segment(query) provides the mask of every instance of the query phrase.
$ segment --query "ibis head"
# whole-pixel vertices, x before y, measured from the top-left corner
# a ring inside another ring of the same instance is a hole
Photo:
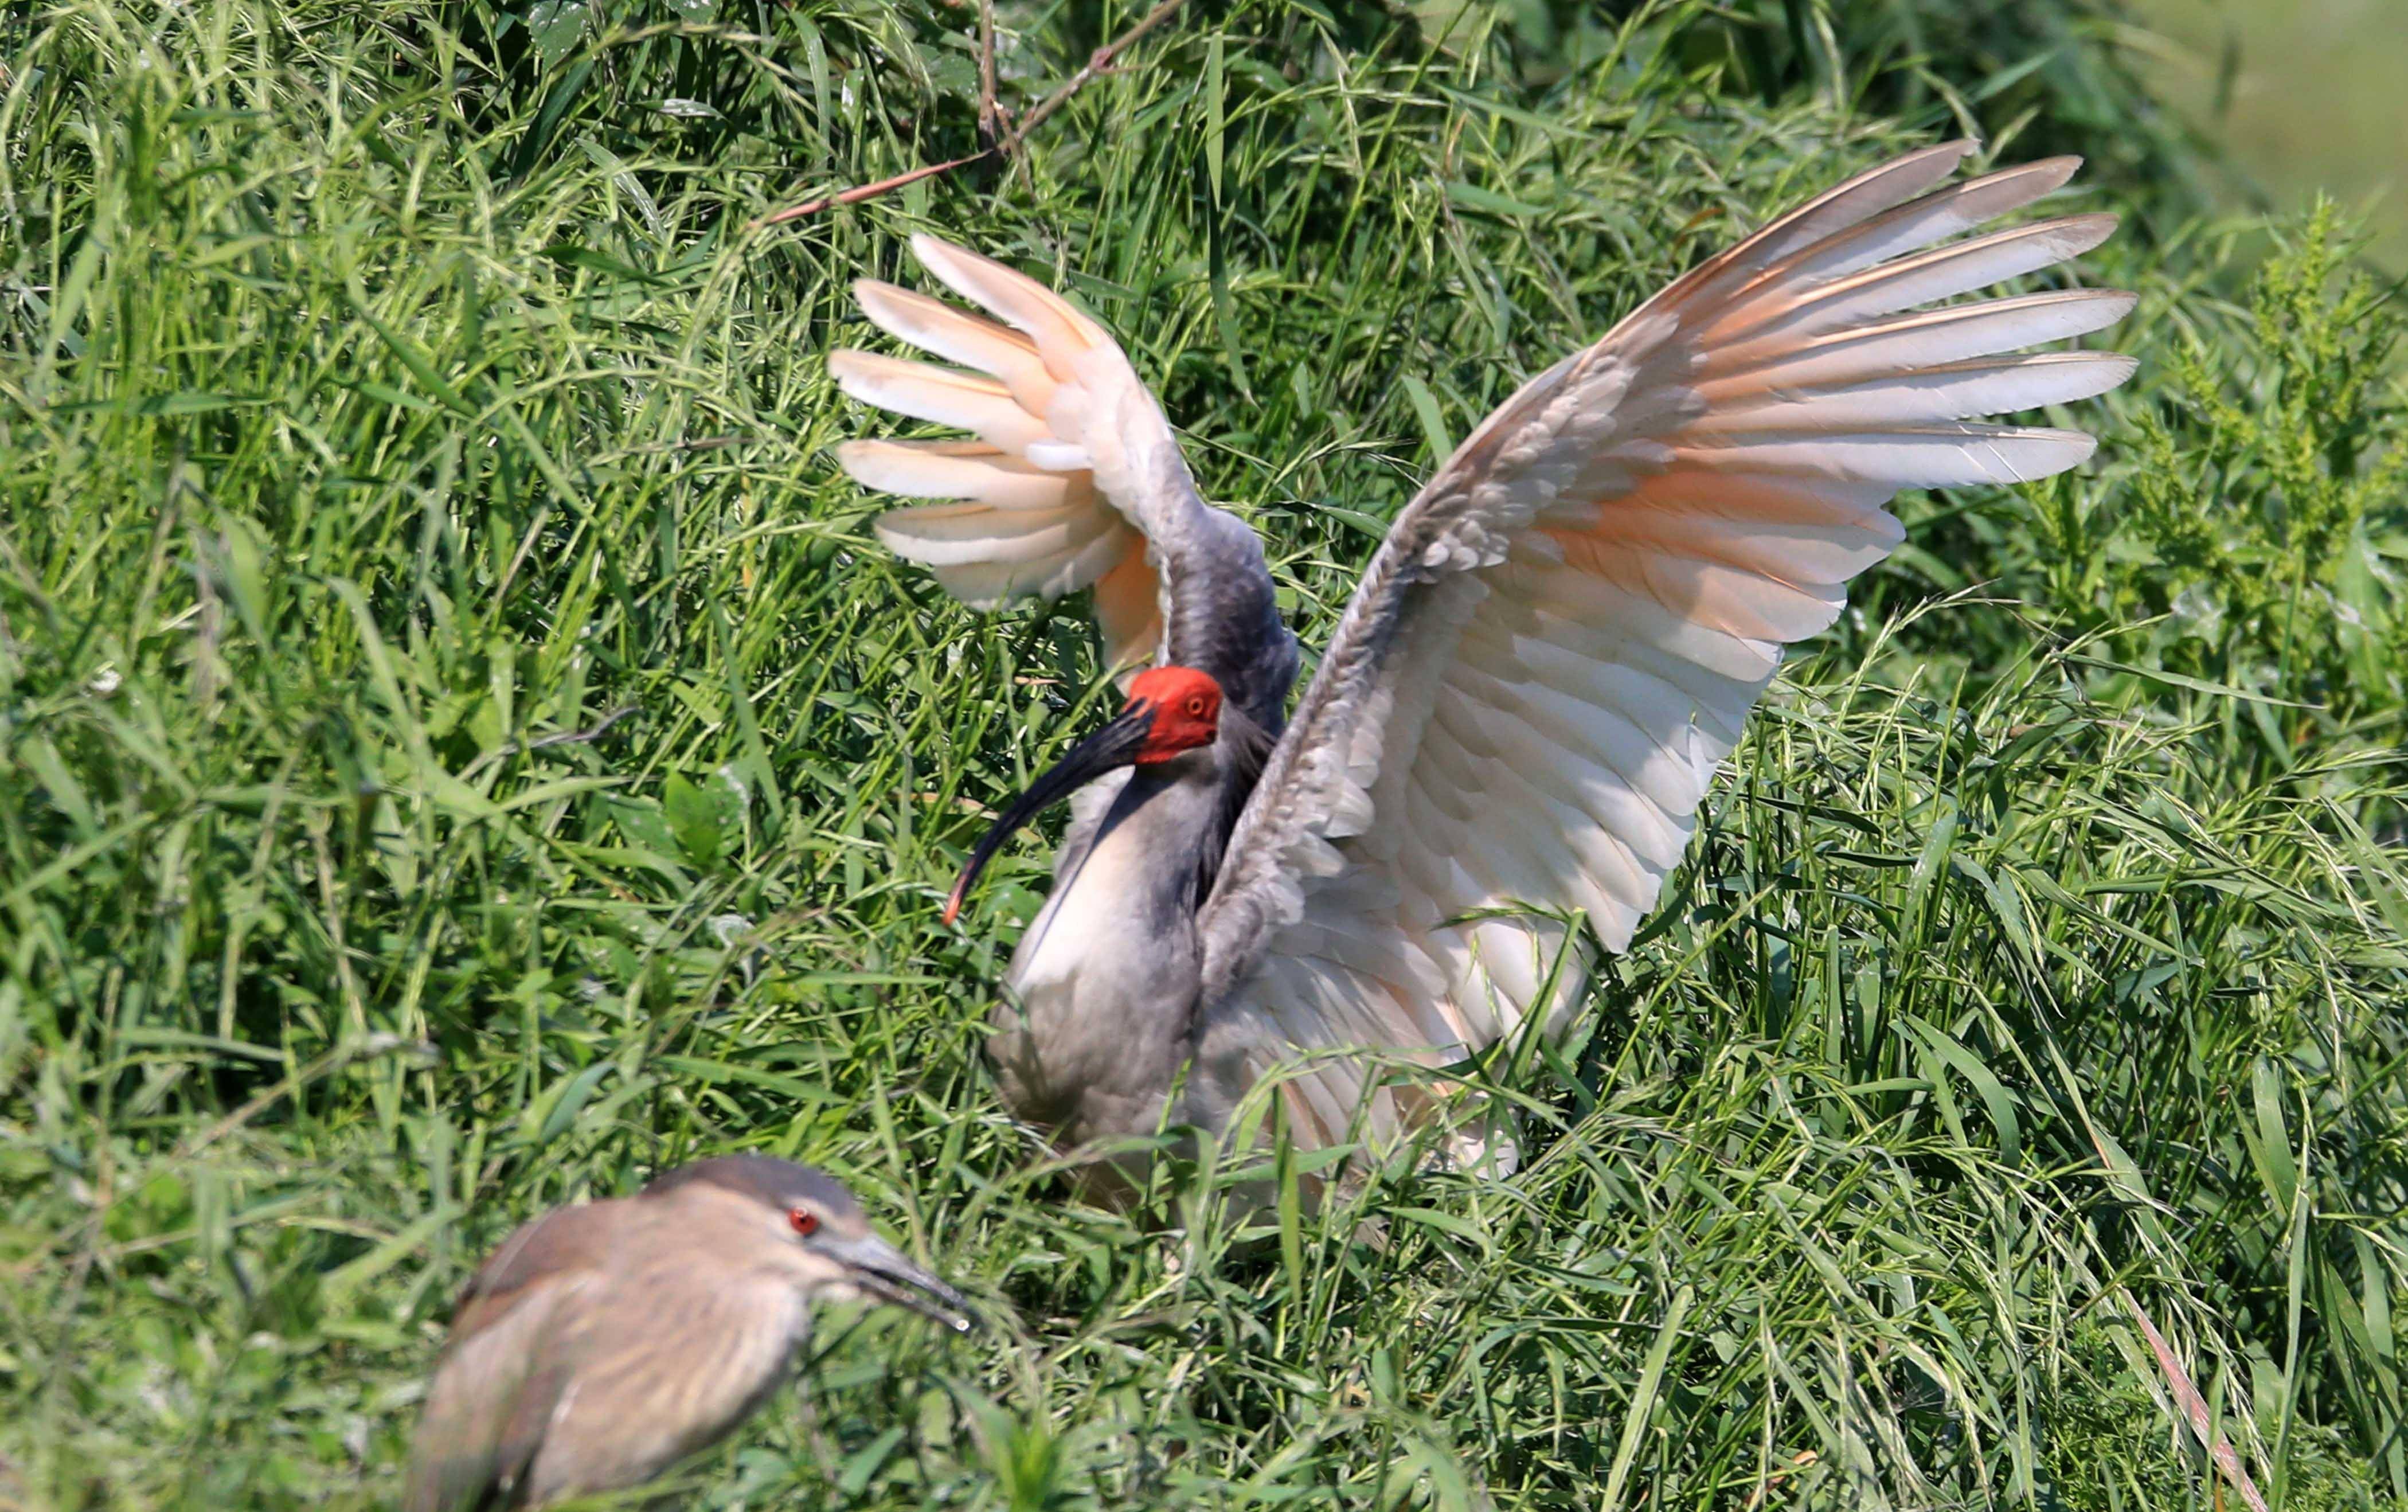
[[[1078,743],[1065,756],[1030,785],[997,818],[979,842],[959,875],[944,908],[943,922],[953,924],[970,887],[997,849],[1035,816],[1093,781],[1121,768],[1157,766],[1217,740],[1223,701],[1223,690],[1211,675],[1188,666],[1163,666],[1140,673],[1130,684],[1121,713]]]

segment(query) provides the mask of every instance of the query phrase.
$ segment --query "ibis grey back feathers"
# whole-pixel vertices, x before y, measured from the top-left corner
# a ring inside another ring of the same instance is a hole
[[[1208,672],[1222,687],[1226,704],[1240,710],[1254,729],[1274,735],[1285,726],[1287,699],[1301,660],[1298,642],[1279,615],[1274,587],[1256,532],[1226,511],[1200,507],[1193,513],[1194,532],[1183,543],[1169,581],[1169,632],[1166,661]]]

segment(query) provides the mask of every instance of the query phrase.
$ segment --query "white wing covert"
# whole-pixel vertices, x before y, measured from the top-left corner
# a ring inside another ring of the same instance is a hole
[[[1162,410],[1109,334],[1055,292],[1000,264],[923,233],[910,238],[915,255],[939,280],[995,315],[995,320],[879,281],[860,280],[853,288],[867,317],[894,337],[963,367],[951,367],[853,351],[836,352],[828,363],[843,392],[866,403],[974,433],[974,440],[853,439],[836,448],[838,464],[857,482],[882,492],[947,502],[892,510],[874,527],[892,551],[927,567],[951,595],[979,609],[1031,595],[1050,598],[1090,586],[1107,663],[1126,675],[1167,657],[1213,672],[1240,702],[1262,701],[1235,631],[1279,631],[1270,581],[1255,534],[1236,517],[1203,503]],[[1274,715],[1288,688],[1284,679],[1268,695]]]
[[[1372,1081],[1359,1048],[1442,1066],[1496,1043],[1538,1011],[1551,1033],[1585,986],[1587,955],[1566,921],[1578,914],[1609,950],[1625,949],[1689,842],[1697,806],[1789,643],[1824,630],[1844,606],[1844,583],[1888,554],[1903,533],[1885,506],[1899,489],[2035,480],[2080,464],[2096,446],[2083,432],[1971,423],[1968,418],[2093,397],[2129,376],[2129,359],[2103,352],[2010,353],[2111,325],[2133,302],[2123,293],[2074,290],[1915,310],[2081,255],[2111,234],[2114,216],[2079,214],[1954,242],[1949,238],[2062,186],[2079,160],[2054,159],[1939,187],[1974,145],[1961,141],[1917,151],[1849,180],[1679,278],[1599,340],[1530,381],[1484,422],[1400,514],[1370,565],[1240,823],[1203,916],[1205,1002],[1188,1116],[1216,1129],[1265,1071],[1308,1053],[1280,1086],[1292,1135],[1308,1145],[1345,1140],[1359,1112],[1374,1139],[1439,1111],[1428,1091]],[[1511,1165],[1512,1154],[1458,1134],[1455,1157]]]

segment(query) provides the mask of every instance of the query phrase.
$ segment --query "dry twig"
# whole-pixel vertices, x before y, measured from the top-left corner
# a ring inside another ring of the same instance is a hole
[[[2117,1291],[2137,1323],[2166,1377],[2179,1409],[2227,1479],[2253,1512],[2267,1512],[2267,1505],[2229,1438],[2215,1431],[2207,1404],[2169,1346],[2128,1289],[2119,1287]]]
[[[2252,1512],[2268,1512],[2267,1505],[2231,1441],[2217,1430],[2207,1404],[2182,1363],[2127,1286],[2116,1284],[2114,1291],[2138,1325],[2160,1370],[2175,1407],[2224,1476]],[[2105,1144],[2094,1127],[2086,1130],[2102,1169],[2114,1169]]]
[[[1125,33],[1093,51],[1084,65],[993,144],[967,156],[928,166],[806,202],[756,220],[754,228],[764,228],[812,216],[838,205],[857,203],[920,180],[992,157],[1009,157],[1037,127],[1072,95],[1095,79],[1110,73],[1118,55],[1169,18],[1185,0],[1161,0]],[[981,0],[982,137],[987,135],[989,112],[1000,114],[994,98],[992,39],[992,0]]]
[[[992,151],[999,142],[1001,130],[996,97],[995,55],[994,0],[979,0],[979,36],[981,102],[979,122],[981,151]]]

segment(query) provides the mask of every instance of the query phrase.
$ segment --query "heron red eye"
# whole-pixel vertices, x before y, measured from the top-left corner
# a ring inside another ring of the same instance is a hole
[[[1200,697],[1191,697],[1186,702],[1186,713],[1192,717],[1201,717],[1205,712],[1205,700]]]
[[[819,1217],[809,1209],[798,1207],[790,1211],[789,1217],[791,1225],[797,1234],[808,1237],[817,1230],[820,1224]]]

